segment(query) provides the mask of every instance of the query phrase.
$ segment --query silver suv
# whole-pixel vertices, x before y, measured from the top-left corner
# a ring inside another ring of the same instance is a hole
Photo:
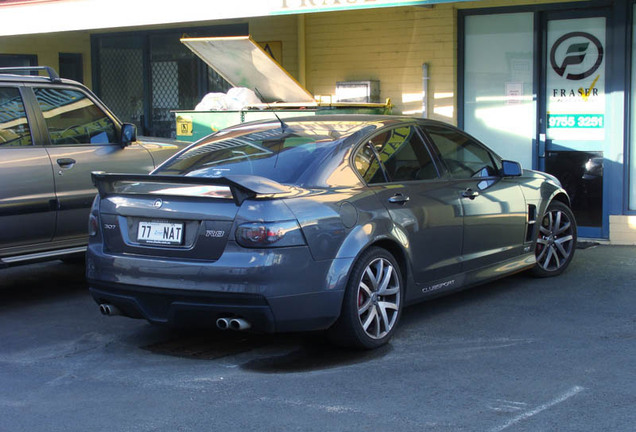
[[[80,256],[86,250],[87,236],[87,223],[90,206],[96,193],[91,181],[91,171],[147,173],[187,144],[168,140],[137,138],[135,125],[120,122],[112,112],[86,87],[76,82],[60,78],[54,70],[48,67],[29,68],[0,68],[0,267],[45,260]],[[48,76],[15,75],[15,71],[44,70]]]

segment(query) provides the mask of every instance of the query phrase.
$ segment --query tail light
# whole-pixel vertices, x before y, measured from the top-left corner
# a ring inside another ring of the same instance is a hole
[[[98,226],[98,220],[97,216],[91,213],[89,216],[88,225],[88,233],[90,237],[92,237],[97,236],[99,224]]]
[[[243,224],[238,227],[236,233],[236,240],[241,246],[251,248],[262,248],[281,247],[298,246],[306,244],[304,237],[298,224],[295,220],[290,221],[272,222],[256,222]]]

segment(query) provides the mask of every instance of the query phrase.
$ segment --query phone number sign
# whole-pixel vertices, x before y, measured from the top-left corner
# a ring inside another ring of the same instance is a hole
[[[548,128],[575,128],[598,129],[604,128],[604,114],[553,114],[548,116]]]

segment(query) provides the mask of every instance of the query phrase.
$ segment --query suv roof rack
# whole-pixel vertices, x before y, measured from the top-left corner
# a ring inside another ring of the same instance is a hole
[[[24,67],[0,67],[0,73],[10,72],[27,71],[39,71],[43,70],[47,72],[50,80],[53,82],[61,82],[61,79],[57,73],[52,67],[46,66],[26,66]]]

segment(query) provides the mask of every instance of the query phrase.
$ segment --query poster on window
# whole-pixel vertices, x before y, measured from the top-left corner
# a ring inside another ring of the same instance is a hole
[[[606,117],[605,71],[606,61],[605,18],[587,18],[572,20],[550,21],[548,32],[547,99],[547,138],[552,140],[571,141],[603,141],[605,137]]]

